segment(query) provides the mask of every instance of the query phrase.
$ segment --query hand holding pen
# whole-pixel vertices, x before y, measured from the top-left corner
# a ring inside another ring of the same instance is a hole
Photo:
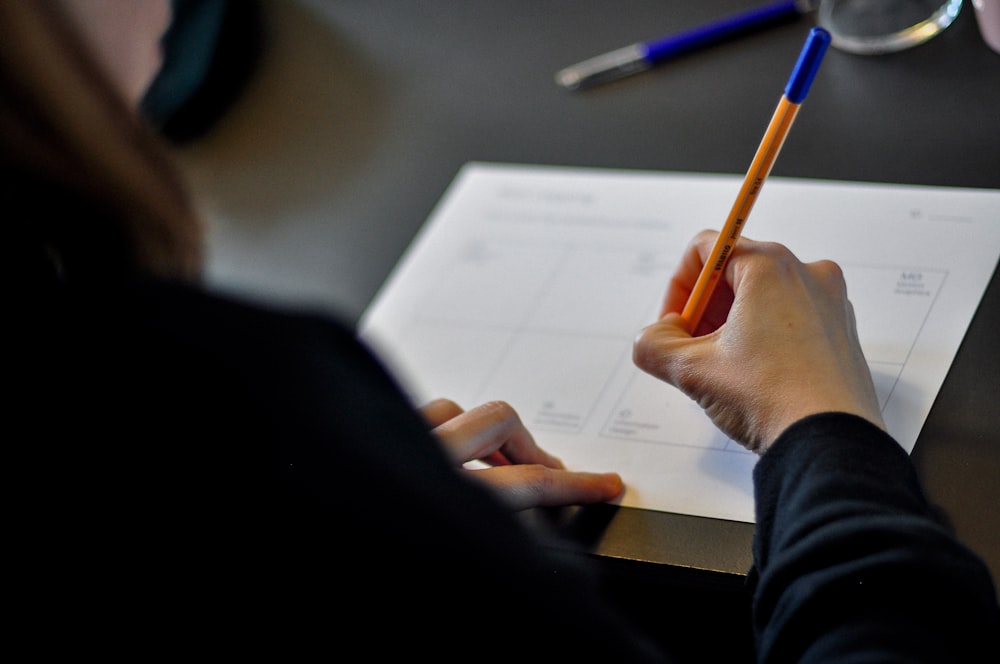
[[[742,227],[813,80],[831,37],[821,28],[813,28],[808,37],[722,231],[717,235],[705,230],[691,242],[671,280],[660,320],[644,329],[634,344],[633,360],[640,369],[675,386],[698,403],[721,431],[748,449],[762,454],[788,426],[812,414],[835,411],[855,414],[885,429],[869,367],[862,351],[842,271],[830,260],[804,264],[781,244],[745,241],[736,246]],[[725,271],[731,259],[739,261],[738,269]],[[712,294],[721,282],[726,286],[713,301]]]
[[[703,324],[704,335],[692,337],[678,312],[715,240],[712,231],[702,231],[691,242],[673,276],[664,303],[664,317],[644,329],[634,344],[633,357],[636,367],[676,387],[700,405],[720,431],[749,450],[762,454],[788,426],[810,415],[833,411],[855,414],[885,429],[868,362],[862,351],[842,271],[833,261],[802,262],[783,244],[742,240]]]

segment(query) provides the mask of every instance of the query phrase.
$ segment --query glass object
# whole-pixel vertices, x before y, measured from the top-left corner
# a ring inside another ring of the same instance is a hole
[[[818,6],[817,23],[831,33],[833,47],[843,51],[868,55],[894,52],[918,45],[937,35],[951,24],[957,16],[964,0],[822,0]]]

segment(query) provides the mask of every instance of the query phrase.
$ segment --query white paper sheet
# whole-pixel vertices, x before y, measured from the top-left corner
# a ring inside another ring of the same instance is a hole
[[[541,445],[576,469],[620,471],[628,486],[622,505],[748,522],[754,521],[751,473],[757,457],[726,438],[688,397],[636,369],[631,361],[632,342],[640,329],[655,319],[668,279],[688,242],[701,228],[720,228],[739,189],[742,176],[472,163],[465,165],[363,317],[359,333],[393,369],[417,404],[444,395],[467,407],[492,399],[506,400],[516,408]],[[783,242],[802,260],[833,259],[843,267],[866,356],[872,368],[888,429],[907,451],[911,451],[1000,256],[1000,191],[799,180],[773,177],[767,181],[743,232],[745,238]]]

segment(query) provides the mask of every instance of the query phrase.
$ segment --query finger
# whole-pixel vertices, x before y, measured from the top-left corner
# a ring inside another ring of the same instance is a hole
[[[609,501],[620,495],[624,489],[624,483],[617,473],[593,473],[559,470],[536,464],[528,464],[466,471],[478,480],[487,483],[509,507],[516,510],[548,506],[582,505]]]
[[[539,464],[553,468],[564,468],[561,460],[541,449],[511,406],[503,401],[494,401],[473,408],[445,422],[434,429],[434,433],[440,438],[454,460],[461,463],[476,459],[487,461],[500,459],[516,464]]]
[[[431,426],[435,428],[462,414],[464,410],[453,401],[443,398],[438,398],[427,403],[418,409]],[[510,461],[500,452],[493,452],[484,456],[480,460],[492,466],[509,465]]]
[[[698,233],[688,245],[669,283],[660,316],[673,312],[682,312],[704,267],[705,261],[711,253],[718,238],[717,231],[704,230]],[[710,333],[722,325],[726,320],[733,301],[732,287],[724,280],[720,280],[714,288],[696,329],[691,331],[696,337]]]
[[[461,414],[464,410],[454,402],[448,399],[442,398],[437,398],[425,404],[418,409],[422,415],[432,428],[436,427],[453,418]]]
[[[683,254],[680,262],[674,272],[668,286],[661,311],[661,316],[671,312],[681,313],[697,280],[706,259],[710,252],[718,235],[718,231],[702,230],[690,241]]]

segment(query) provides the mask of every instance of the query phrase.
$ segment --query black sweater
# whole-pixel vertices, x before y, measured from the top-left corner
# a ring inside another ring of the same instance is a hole
[[[6,543],[13,619],[8,630],[39,654],[87,652],[112,657],[184,656],[361,658],[386,662],[429,657],[436,661],[664,661],[658,646],[609,606],[588,556],[527,527],[481,487],[456,472],[394,382],[348,328],[324,317],[276,312],[182,286],[141,280],[93,288],[61,287],[15,311],[8,347],[11,391],[5,468],[11,498]],[[853,417],[830,414],[803,421],[786,432],[758,464],[755,620],[761,658],[767,661],[962,661],[961,655],[997,645],[997,606],[991,579],[982,563],[934,521],[904,451],[882,432]]]

